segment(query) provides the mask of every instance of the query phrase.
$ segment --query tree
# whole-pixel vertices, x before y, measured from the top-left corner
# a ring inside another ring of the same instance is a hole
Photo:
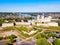
[[[13,43],[16,36],[14,35],[10,35],[9,38],[11,43]]]
[[[46,38],[46,35],[41,33],[36,35],[36,39],[45,38]]]
[[[53,34],[49,33],[47,35],[48,39],[50,37],[54,37],[52,38],[56,37],[56,34],[52,33]]]
[[[0,26],[2,26],[2,21],[0,21]]]
[[[41,45],[48,45],[47,39],[46,38],[42,38],[41,41]]]
[[[42,38],[46,38],[46,35],[42,33],[40,34]]]
[[[48,45],[48,43],[46,39],[47,38],[41,38],[36,40],[36,45]]]
[[[41,37],[40,33],[39,35],[38,33],[36,36],[36,39],[40,39]]]
[[[57,35],[56,34],[52,34],[52,37],[56,37]]]
[[[22,19],[20,18],[16,18],[15,21],[17,22],[21,22]]]
[[[0,37],[0,40],[4,39],[2,38],[4,37]]]
[[[52,36],[51,33],[49,33],[47,34],[48,38]]]
[[[58,26],[60,26],[60,23],[58,23]]]
[[[60,45],[60,40],[59,39],[55,39],[53,42],[53,45]]]
[[[41,39],[37,39],[36,41],[36,45],[41,45]]]

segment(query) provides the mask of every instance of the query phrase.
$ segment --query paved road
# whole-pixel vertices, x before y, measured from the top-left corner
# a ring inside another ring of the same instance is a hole
[[[3,44],[10,42],[7,40],[5,41],[0,41],[0,45],[5,45]]]
[[[35,44],[30,42],[30,43],[23,42],[19,45],[35,45]]]
[[[15,45],[35,45],[35,42],[28,42],[30,43],[26,42],[23,41]]]
[[[15,40],[17,40],[16,45],[35,45],[36,39],[32,39],[31,41],[27,42],[24,41],[18,38]]]

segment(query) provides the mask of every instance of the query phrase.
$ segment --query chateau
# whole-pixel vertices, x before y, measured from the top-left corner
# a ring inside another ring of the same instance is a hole
[[[58,23],[50,21],[52,20],[52,17],[50,16],[44,16],[44,14],[42,15],[37,15],[37,18],[35,19],[29,20],[26,22],[25,23],[22,19],[21,22],[15,22],[17,26],[18,25],[26,25],[30,26],[31,25],[44,26],[58,26]],[[4,23],[3,22],[2,27],[13,26],[15,24],[11,23]]]
[[[48,17],[44,16],[44,14],[42,15],[37,15],[37,19],[36,23],[37,21],[37,26],[58,26],[58,23],[50,21],[52,20],[52,17],[50,16],[46,16]]]

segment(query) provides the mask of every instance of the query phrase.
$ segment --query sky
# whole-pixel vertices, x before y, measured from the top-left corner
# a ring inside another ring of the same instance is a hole
[[[0,0],[0,12],[60,12],[60,0]]]

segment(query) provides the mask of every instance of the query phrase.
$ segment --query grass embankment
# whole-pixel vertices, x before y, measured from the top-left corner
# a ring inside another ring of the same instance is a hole
[[[33,38],[34,38],[36,34],[39,34],[37,33],[42,31],[41,30],[41,29],[38,30],[34,28],[30,28],[30,30],[28,27],[28,29],[24,26],[25,27],[21,26],[23,27],[19,26],[21,27],[14,27],[16,28],[16,32],[20,33],[19,34],[20,38],[24,39],[25,41],[29,41]],[[29,33],[31,31],[33,31],[31,30],[38,31],[30,35],[22,33],[24,32],[22,31],[25,31]]]
[[[45,29],[45,32],[60,32],[60,27],[55,27],[51,26],[47,27],[41,26],[34,26],[37,28]]]

